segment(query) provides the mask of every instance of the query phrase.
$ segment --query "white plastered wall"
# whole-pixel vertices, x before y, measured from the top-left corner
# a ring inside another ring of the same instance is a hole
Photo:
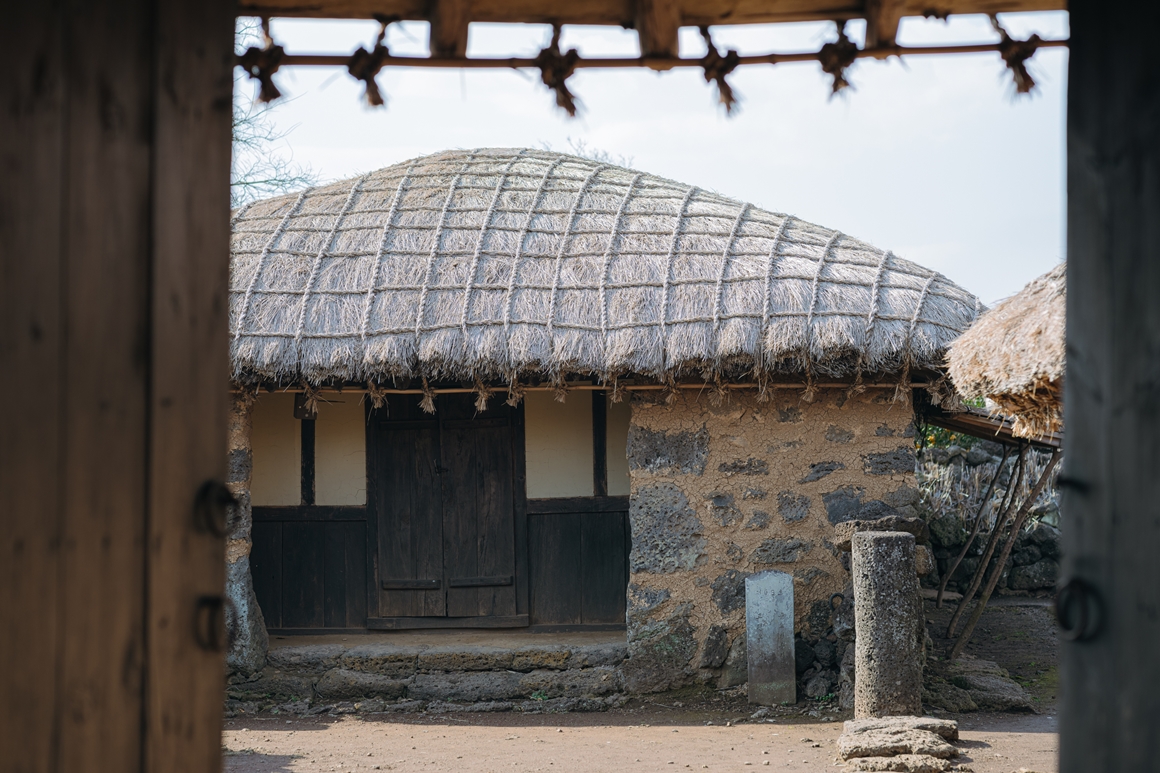
[[[251,488],[252,504],[256,506],[299,505],[301,501],[301,431],[299,422],[293,417],[294,395],[290,393],[261,393],[257,398],[252,411],[252,429],[251,442],[253,457],[253,470]]]
[[[360,394],[353,393],[325,394],[325,401],[320,401],[315,427],[315,496],[317,505],[351,505],[360,506],[366,504],[366,451],[365,411]]]
[[[525,441],[527,492],[528,499],[593,496],[592,392],[575,392],[568,395],[565,402],[557,402],[551,392],[530,392],[525,395]]]

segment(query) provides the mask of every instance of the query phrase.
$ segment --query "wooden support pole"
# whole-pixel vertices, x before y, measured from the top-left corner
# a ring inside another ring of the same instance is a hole
[[[1160,268],[1160,82],[1154,71],[1156,29],[1160,29],[1160,4],[1070,0],[1068,22],[1074,36],[1069,60],[1067,112],[1067,358],[1064,468],[1060,476],[1063,552],[1060,587],[1089,587],[1090,591],[1070,595],[1077,604],[1086,598],[1096,626],[1061,643],[1060,773],[1103,771],[1160,772],[1160,755],[1156,755],[1156,718],[1160,716],[1160,660],[1156,656],[1160,633],[1160,420]]]
[[[969,587],[962,597],[948,624],[946,634],[947,638],[953,638],[959,621],[981,585],[998,544],[1004,527],[1008,520],[1011,510],[1017,503],[1018,490],[1026,473],[1029,450],[1025,447],[1021,453],[1016,469],[1013,474],[1001,508],[996,517],[992,532]]]
[[[946,587],[950,578],[961,564],[981,529],[986,508],[996,485],[1002,474],[1006,461],[1010,454],[1010,446],[1004,445],[1002,457],[984,495],[980,501],[970,533],[960,552],[949,566],[941,579],[936,598],[936,607],[941,608]],[[1004,512],[1002,506],[998,513]]]
[[[1026,522],[1033,504],[1040,494],[1059,460],[1060,452],[1052,452],[1051,459],[1022,505],[1013,522],[1010,532],[997,560],[986,585],[961,634],[955,642],[949,656],[949,660],[954,660],[961,656],[996,587],[1021,531]]]

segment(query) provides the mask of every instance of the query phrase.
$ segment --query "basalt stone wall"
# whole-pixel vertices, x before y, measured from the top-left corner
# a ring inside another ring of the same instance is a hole
[[[628,448],[631,479],[630,517],[632,533],[627,621],[630,656],[622,668],[628,692],[663,690],[696,681],[730,686],[746,681],[744,584],[747,575],[770,568],[791,573],[795,579],[795,628],[800,639],[831,655],[816,670],[833,669],[832,692],[837,690],[837,672],[846,642],[835,629],[836,592],[850,599],[848,560],[834,545],[834,524],[889,515],[915,516],[918,493],[915,486],[912,409],[892,402],[893,390],[868,390],[853,397],[838,389],[820,391],[813,402],[802,402],[800,391],[776,391],[769,402],[760,402],[754,392],[737,391],[715,406],[707,394],[683,393],[669,404],[661,395],[634,393]]]

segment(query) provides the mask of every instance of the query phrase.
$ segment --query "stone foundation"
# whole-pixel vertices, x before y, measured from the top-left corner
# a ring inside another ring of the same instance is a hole
[[[601,710],[623,703],[624,680],[621,671],[628,649],[625,643],[519,645],[515,646],[361,643],[356,636],[348,643],[287,646],[270,650],[264,670],[246,677],[235,673],[227,687],[227,713],[254,713],[272,708],[297,713],[316,713],[346,708],[365,711],[552,711]]]
[[[627,619],[630,656],[623,669],[628,692],[660,691],[693,682],[733,685],[745,680],[745,578],[755,571],[778,569],[795,577],[795,629],[803,643],[820,645],[827,663],[813,660],[805,670],[816,684],[806,694],[836,692],[846,641],[835,630],[835,593],[843,593],[849,606],[849,570],[835,544],[834,525],[851,519],[916,514],[912,409],[892,402],[893,390],[868,390],[852,397],[837,389],[820,391],[813,403],[802,402],[800,391],[775,390],[769,402],[760,402],[755,392],[737,390],[716,406],[707,394],[684,391],[669,404],[661,393],[634,393],[628,452],[630,466],[632,547]]]

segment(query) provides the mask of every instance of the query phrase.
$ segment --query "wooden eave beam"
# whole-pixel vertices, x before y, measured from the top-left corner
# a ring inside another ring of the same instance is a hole
[[[670,14],[676,14],[683,26],[748,24],[866,18],[868,14],[867,0],[672,0],[668,0]],[[467,22],[600,25],[636,28],[641,5],[637,0],[574,0],[566,4],[553,0],[461,0],[467,4]],[[432,21],[432,15],[443,13],[442,3],[429,0],[239,0],[239,15],[315,18],[367,18],[386,17],[409,21]],[[900,0],[901,16],[923,16],[935,11],[940,14],[977,14],[1067,10],[1067,0]],[[656,16],[658,24],[670,16]]]

